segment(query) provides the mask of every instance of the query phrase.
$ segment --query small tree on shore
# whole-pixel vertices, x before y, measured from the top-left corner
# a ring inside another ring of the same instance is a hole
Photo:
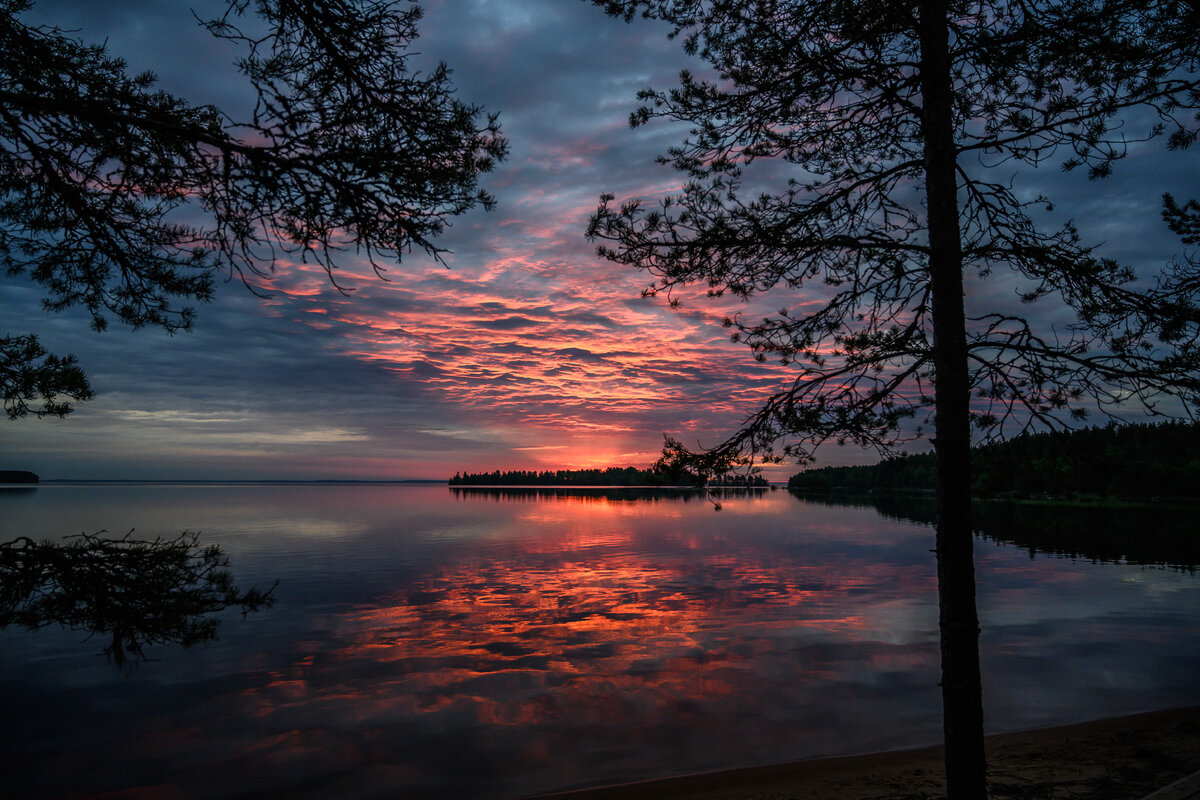
[[[798,374],[725,442],[701,454],[669,441],[665,458],[714,468],[749,457],[810,459],[816,446],[830,438],[889,451],[932,420],[938,484],[937,552],[947,784],[953,800],[987,797],[969,496],[971,435],[997,437],[1016,427],[1069,425],[1096,406],[1107,412],[1191,413],[1200,393],[1200,319],[1195,264],[1177,265],[1148,282],[1084,244],[1071,223],[1050,231],[1036,222],[1049,200],[1024,196],[1010,182],[1011,174],[1052,161],[1102,179],[1130,147],[1122,116],[1137,109],[1152,118],[1134,139],[1166,134],[1171,148],[1185,148],[1196,139],[1200,9],[1189,2],[947,0],[839,2],[799,0],[592,0],[614,16],[664,19],[690,52],[711,64],[713,76],[681,75],[679,87],[644,91],[631,123],[637,127],[660,117],[688,122],[692,134],[662,159],[688,178],[680,193],[653,204],[604,196],[587,230],[604,258],[652,272],[650,295],[697,283],[742,299],[781,288],[803,293],[795,306],[761,319],[725,321],[760,359],[776,358]],[[989,307],[977,283],[1005,276],[1021,303]],[[1043,325],[1028,304],[1068,308],[1075,317],[1065,330]]]
[[[32,0],[0,0],[0,266],[10,275],[27,275],[46,290],[46,310],[84,307],[97,331],[114,319],[133,327],[154,326],[172,333],[192,326],[192,303],[210,300],[216,273],[263,277],[285,256],[319,263],[331,277],[347,257],[363,257],[377,271],[415,249],[437,258],[442,251],[435,242],[451,218],[479,205],[490,209],[494,200],[477,182],[507,151],[496,119],[457,99],[444,64],[425,75],[410,68],[408,47],[416,37],[421,8],[388,0],[328,0],[317,2],[228,0],[224,16],[204,23],[212,34],[244,47],[238,66],[255,101],[244,120],[156,89],[153,74],[133,75],[101,45],[83,43],[67,31],[23,22]],[[88,400],[92,391],[73,357],[48,356],[33,333],[0,338],[0,384],[8,417],[68,414],[72,400]],[[238,27],[247,16],[257,17],[251,34]]]

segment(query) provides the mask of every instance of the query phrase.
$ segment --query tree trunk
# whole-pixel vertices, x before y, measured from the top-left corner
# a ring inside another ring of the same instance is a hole
[[[961,238],[958,218],[956,156],[953,133],[952,92],[948,46],[947,3],[943,0],[925,0],[919,4],[924,150],[928,212],[935,376],[937,483],[937,557],[946,775],[949,800],[986,800],[987,795],[978,640],[979,628],[976,609],[970,505],[970,393],[964,315]]]

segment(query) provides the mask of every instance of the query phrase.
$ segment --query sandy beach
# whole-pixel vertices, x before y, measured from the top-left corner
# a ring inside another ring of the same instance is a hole
[[[988,736],[989,780],[992,800],[1125,800],[1136,800],[1200,769],[1200,707],[1190,707],[1037,730]],[[574,800],[644,800],[668,798],[675,800],[930,800],[944,796],[940,746],[922,749],[824,759],[698,775],[545,796]]]

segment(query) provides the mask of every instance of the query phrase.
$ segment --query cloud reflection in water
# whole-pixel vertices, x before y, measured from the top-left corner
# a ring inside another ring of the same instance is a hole
[[[194,486],[42,488],[9,501],[2,521],[40,536],[95,520],[122,519],[146,534],[184,524],[227,548],[240,581],[252,584],[281,580],[276,607],[245,622],[226,622],[221,641],[202,649],[162,652],[130,678],[119,677],[76,637],[0,631],[0,702],[9,723],[0,739],[15,768],[6,775],[17,796],[37,797],[154,787],[190,796],[279,795],[497,798],[578,785],[936,742],[940,736],[935,575],[929,526],[881,516],[875,509],[816,505],[780,492],[724,498],[720,514],[701,498],[669,493],[447,492],[446,486]],[[987,723],[993,729],[1032,727],[1200,702],[1200,635],[1193,618],[1200,587],[1194,572],[1036,557],[997,527],[998,540],[977,540]]]
[[[471,552],[327,623],[336,635],[267,686],[252,692],[260,716],[286,715],[315,705],[347,725],[372,727],[389,759],[402,749],[403,732],[419,726],[422,740],[459,753],[450,768],[471,771],[471,764],[497,762],[505,766],[489,785],[520,777],[522,764],[542,773],[553,753],[566,757],[547,786],[511,785],[514,791],[594,781],[615,781],[645,776],[644,753],[675,771],[691,771],[848,749],[843,737],[829,735],[830,727],[859,726],[858,749],[896,745],[895,728],[875,739],[868,721],[876,701],[886,699],[898,717],[915,721],[903,734],[915,742],[931,737],[929,704],[936,702],[936,613],[932,605],[932,565],[882,563],[772,531],[781,521],[750,506],[716,515],[701,501],[664,527],[681,503],[665,501],[645,525],[645,506],[601,497],[560,496],[556,500],[503,498],[516,519],[556,534],[504,538],[481,551]],[[751,527],[746,535],[713,535],[714,522]]]

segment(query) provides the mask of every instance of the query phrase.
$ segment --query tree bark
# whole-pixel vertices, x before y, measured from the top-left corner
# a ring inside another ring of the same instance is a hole
[[[970,504],[970,394],[964,313],[961,238],[958,215],[956,159],[953,130],[953,92],[949,59],[947,7],[945,0],[924,0],[919,2],[924,151],[930,251],[929,260],[934,338],[937,510],[936,548],[938,579],[946,775],[949,800],[986,800],[987,795],[978,640],[979,628],[976,608]]]

